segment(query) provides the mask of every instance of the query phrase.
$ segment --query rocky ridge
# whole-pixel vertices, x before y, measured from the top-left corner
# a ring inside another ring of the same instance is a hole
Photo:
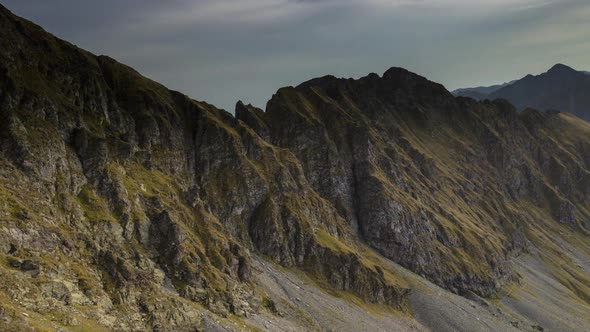
[[[386,271],[378,270],[351,248],[359,245],[350,236],[346,222],[334,208],[310,187],[298,161],[290,151],[272,146],[228,113],[169,90],[108,57],[95,56],[58,39],[2,8],[1,94],[2,122],[1,132],[3,213],[1,253],[8,269],[3,271],[3,292],[10,294],[7,309],[19,305],[42,314],[79,315],[77,307],[96,309],[85,315],[110,329],[125,330],[144,325],[158,330],[188,330],[200,324],[202,307],[221,315],[247,315],[261,306],[263,297],[250,287],[250,250],[256,250],[287,266],[299,266],[326,280],[334,287],[355,292],[369,301],[385,303],[403,310],[406,288]],[[18,278],[32,269],[36,271],[32,280]]]
[[[265,113],[239,104],[235,116],[257,130],[273,144],[287,148],[298,157],[313,188],[330,201],[358,232],[359,237],[385,256],[456,292],[473,291],[482,295],[491,295],[504,283],[514,279],[508,262],[513,254],[520,252],[527,247],[526,228],[534,222],[527,208],[548,209],[547,215],[557,222],[567,224],[583,234],[588,234],[588,184],[587,143],[582,139],[573,144],[560,141],[558,129],[576,123],[587,129],[587,124],[568,115],[555,113],[547,114],[532,110],[519,114],[513,106],[503,101],[477,103],[469,99],[455,98],[441,86],[402,69],[392,68],[381,77],[373,74],[355,81],[327,77],[306,82],[295,88],[280,89],[269,102]]]
[[[0,6],[0,197],[0,238],[0,319],[16,329],[100,328],[124,331],[141,330],[176,331],[208,328],[209,311],[230,327],[238,318],[273,309],[273,299],[256,285],[252,271],[252,256],[262,256],[287,268],[302,270],[328,289],[350,292],[370,303],[385,304],[408,314],[410,285],[379,253],[455,293],[496,296],[519,281],[510,259],[532,247],[542,249],[550,259],[563,250],[545,245],[546,230],[568,232],[570,241],[587,238],[590,225],[590,125],[564,113],[519,112],[503,101],[481,102],[454,97],[440,85],[402,69],[392,68],[382,76],[372,74],[356,81],[325,77],[278,90],[264,111],[238,102],[235,117],[206,103],[169,90],[108,57],[95,56],[53,36]],[[588,274],[569,261],[563,261],[570,274],[562,277],[584,302],[589,300]]]

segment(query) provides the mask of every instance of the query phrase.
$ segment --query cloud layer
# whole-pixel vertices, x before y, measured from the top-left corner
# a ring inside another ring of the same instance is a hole
[[[586,55],[590,50],[590,4],[585,0],[348,0],[130,0],[123,1],[54,0],[0,0],[9,9],[44,26],[48,30],[96,53],[108,54],[138,69],[146,75],[197,99],[203,99],[231,111],[238,98],[262,106],[277,88],[286,85],[294,85],[311,78],[327,74],[349,77],[357,77],[372,72],[380,73],[392,66],[405,67],[444,84],[449,88],[501,82],[530,73],[542,72],[558,61],[583,69],[590,69],[590,60]]]

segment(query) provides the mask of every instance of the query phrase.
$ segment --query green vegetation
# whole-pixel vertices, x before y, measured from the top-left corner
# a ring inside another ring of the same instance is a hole
[[[87,186],[84,186],[77,197],[81,207],[85,213],[85,217],[90,221],[96,222],[100,221],[117,222],[110,211],[108,205],[104,199],[96,194],[92,189]]]
[[[337,239],[328,233],[324,230],[320,228],[316,233],[316,238],[319,244],[336,252],[345,254],[354,253],[355,251],[341,241]]]

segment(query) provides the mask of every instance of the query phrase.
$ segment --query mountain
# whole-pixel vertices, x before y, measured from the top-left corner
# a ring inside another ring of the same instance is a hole
[[[264,110],[238,101],[234,116],[213,106],[168,89],[109,57],[94,55],[57,38],[0,6],[0,261],[0,325],[10,331],[202,331],[324,331],[331,330],[354,331],[490,331],[589,330],[590,319],[590,124],[564,112],[518,111],[506,101],[479,101],[454,96],[442,86],[401,68],[392,68],[382,75],[372,74],[357,80],[327,76],[276,91]]]
[[[505,83],[496,85],[488,86],[483,86],[472,88],[465,88],[454,90],[452,93],[457,96],[467,97],[479,100],[485,99],[486,96],[494,92],[515,82],[515,81]]]
[[[515,105],[518,109],[522,110],[529,107],[541,110],[556,110],[573,114],[590,122],[590,76],[587,72],[575,70],[563,64],[557,64],[545,73],[536,76],[530,75],[505,85],[484,88],[462,89],[454,91],[454,95],[469,97],[480,100],[501,98],[506,99]]]

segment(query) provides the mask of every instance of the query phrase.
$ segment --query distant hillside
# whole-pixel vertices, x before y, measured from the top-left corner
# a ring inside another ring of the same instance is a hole
[[[585,120],[590,120],[590,75],[584,71],[578,71],[562,64],[557,64],[548,71],[539,75],[528,75],[521,79],[506,85],[461,89],[456,90],[452,93],[458,96],[470,97],[478,100],[503,98],[508,100],[521,110],[529,107],[541,110],[557,110],[571,113]]]
[[[483,86],[471,88],[463,88],[455,90],[452,93],[457,96],[470,97],[479,100],[486,99],[486,96],[494,92],[515,82],[515,81],[505,83],[496,85],[488,86]]]

